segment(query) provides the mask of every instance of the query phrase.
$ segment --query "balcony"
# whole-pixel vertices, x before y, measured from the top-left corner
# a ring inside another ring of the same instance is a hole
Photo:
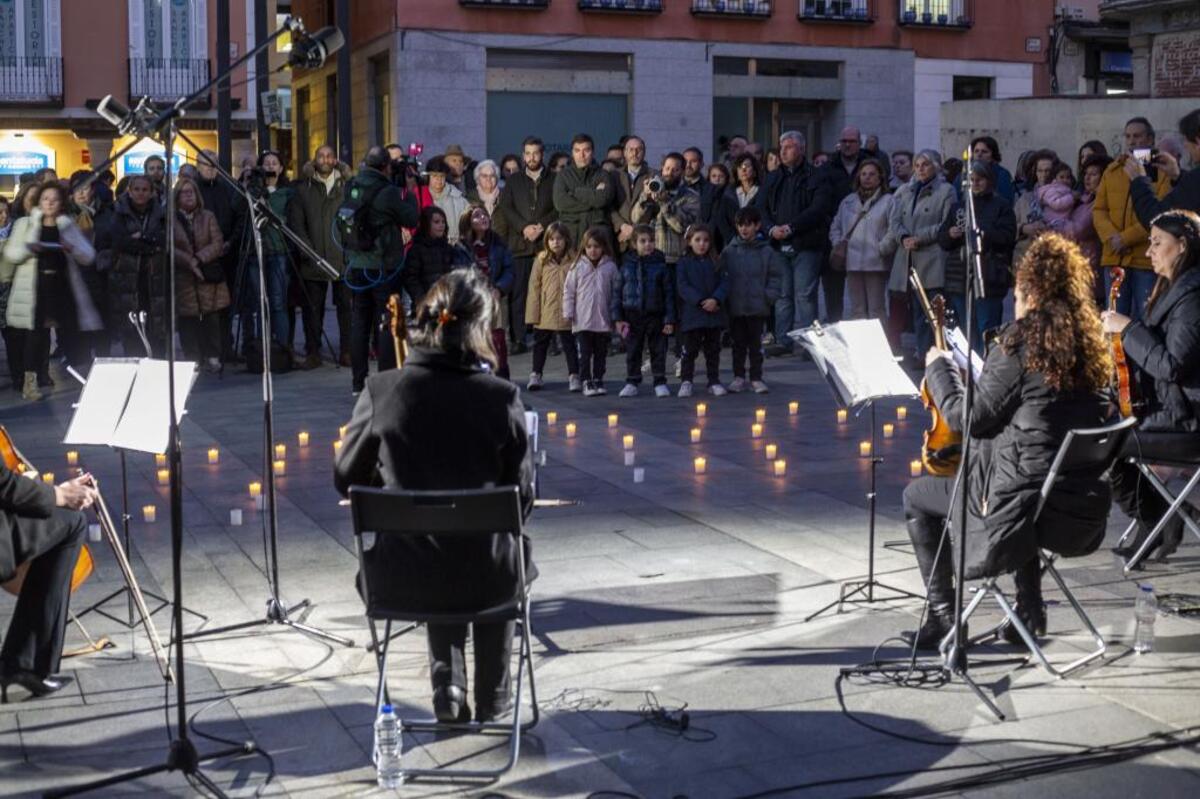
[[[771,16],[772,9],[770,0],[692,0],[691,13],[697,16],[765,20]]]
[[[61,57],[1,57],[0,62],[0,105],[63,105],[63,65]]]
[[[511,10],[544,10],[548,8],[550,0],[459,0],[460,5],[467,8]]]
[[[898,19],[901,26],[953,30],[962,30],[970,28],[973,23],[973,0],[898,0]]]
[[[208,60],[196,59],[132,58],[128,61],[130,99],[135,102],[145,95],[155,102],[167,102],[194,93],[210,81],[210,65]]]
[[[578,7],[580,11],[587,12],[647,14],[658,14],[662,12],[664,7],[664,0],[578,0]]]
[[[822,22],[846,24],[869,24],[874,22],[876,17],[873,0],[799,0],[799,19],[804,22]]]

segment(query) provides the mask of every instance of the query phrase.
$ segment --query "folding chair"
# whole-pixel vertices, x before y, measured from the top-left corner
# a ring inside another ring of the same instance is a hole
[[[404,778],[423,777],[496,779],[511,769],[518,759],[521,734],[536,726],[539,716],[532,664],[529,589],[525,571],[525,552],[520,494],[517,486],[461,491],[401,491],[352,486],[349,492],[366,614],[378,662],[376,709],[389,700],[386,682],[387,660],[393,622],[408,622],[410,629],[420,624],[488,623],[517,621],[520,628],[520,645],[511,722],[473,723],[444,723],[433,720],[401,720],[401,730],[419,732],[509,733],[509,756],[505,765],[496,769],[403,769]],[[498,605],[465,612],[449,613],[416,611],[389,603],[368,577],[371,546],[364,545],[363,536],[372,533],[377,541],[386,535],[448,537],[511,534],[517,542],[518,579],[513,583],[511,598]],[[522,724],[523,670],[528,669],[532,719]],[[376,621],[384,621],[383,637],[377,634]]]
[[[1160,536],[1173,515],[1178,514],[1187,528],[1200,539],[1200,528],[1190,514],[1184,510],[1183,506],[1193,492],[1200,484],[1200,436],[1195,436],[1196,442],[1195,452],[1197,456],[1189,461],[1147,457],[1136,457],[1130,459],[1149,483],[1170,506],[1154,526],[1144,542],[1125,564],[1123,570],[1128,575],[1142,561]],[[1193,472],[1184,487],[1177,495],[1173,495],[1166,484],[1154,471],[1153,466],[1168,467]],[[1121,539],[1122,543],[1137,529],[1136,519],[1126,530]]]
[[[1014,627],[1032,654],[1050,674],[1061,679],[1105,654],[1106,643],[1054,566],[1055,554],[1042,549],[1038,555],[1044,574],[1048,574],[1062,592],[1097,646],[1077,659],[1058,666],[1051,663],[1031,633],[1016,613],[1012,602],[997,584],[998,577],[987,577],[976,590],[964,613],[964,620],[971,616],[987,596],[993,597],[1005,615],[1005,620],[991,630],[973,639],[978,640],[998,636],[1007,623]],[[1035,525],[1056,483],[1066,474],[1077,471],[1106,471],[1116,462],[1126,439],[1138,421],[1131,417],[1113,425],[1100,428],[1069,430],[1058,451],[1041,489],[1035,516]]]

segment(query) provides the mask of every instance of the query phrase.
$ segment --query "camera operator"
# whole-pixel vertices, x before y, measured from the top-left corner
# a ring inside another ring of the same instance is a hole
[[[348,272],[347,283],[353,291],[351,306],[351,333],[352,393],[356,395],[362,391],[369,369],[369,352],[372,338],[386,328],[388,296],[401,290],[400,274],[404,257],[404,242],[399,228],[414,228],[419,220],[415,197],[405,196],[392,182],[392,161],[385,147],[374,146],[367,152],[362,168],[346,187],[347,201],[358,197],[364,204],[363,221],[373,240],[369,250],[345,249]],[[395,367],[393,343],[376,339],[380,370]]]
[[[683,154],[671,152],[664,157],[660,174],[646,180],[632,211],[632,218],[638,224],[645,224],[654,228],[656,248],[664,253],[668,266],[672,268],[682,255],[684,246],[683,235],[689,225],[700,217],[700,194],[683,183],[683,175],[685,162]]]
[[[1160,201],[1155,197],[1153,184],[1147,174],[1145,165],[1135,159],[1125,161],[1125,169],[1131,181],[1130,196],[1137,216],[1142,225],[1148,228],[1155,217],[1168,210],[1179,209],[1200,212],[1200,109],[1196,109],[1184,116],[1178,124],[1193,168],[1186,173],[1182,173],[1180,162],[1168,152],[1157,152],[1152,161],[1169,179],[1173,187]]]
[[[428,185],[428,179],[421,174],[421,165],[417,158],[422,147],[414,144],[417,149],[410,153],[399,144],[393,143],[385,147],[391,162],[392,183],[399,188],[402,197],[414,199],[418,216],[425,208],[434,204]],[[401,227],[404,246],[408,249],[417,231],[417,227]]]

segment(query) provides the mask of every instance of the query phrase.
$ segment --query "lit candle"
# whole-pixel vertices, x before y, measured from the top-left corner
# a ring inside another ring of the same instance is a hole
[[[618,426],[619,418],[618,414],[613,413],[608,415],[607,419],[609,428],[615,428]]]
[[[898,421],[902,421],[906,420],[907,416],[907,410],[906,406],[901,405],[896,408],[896,417]]]
[[[788,404],[789,415],[794,416],[798,415],[799,409],[799,401],[790,401]]]
[[[755,412],[755,420],[760,423],[765,422],[766,416],[766,408],[758,408]]]
[[[860,457],[869,457],[871,454],[871,441],[862,441],[859,445]]]
[[[565,427],[566,438],[571,439],[575,438],[577,428],[576,423],[572,422],[568,422]]]
[[[309,433],[306,431],[300,431],[298,434],[298,445],[301,447],[307,447],[309,444]]]
[[[697,418],[702,418],[706,417],[707,407],[706,403],[697,403],[696,408],[696,414]]]
[[[275,458],[277,460],[284,459],[286,456],[286,445],[282,443],[277,443],[274,448]]]
[[[776,444],[772,443],[766,445],[764,449],[765,453],[765,458],[769,461],[774,461],[776,458],[778,449]]]
[[[894,434],[895,428],[894,424],[890,423],[884,423],[882,427],[883,435],[884,439],[889,439],[893,438]]]
[[[340,439],[334,441],[333,445],[335,456],[336,458],[339,454],[344,442]]]
[[[752,439],[760,439],[762,435],[763,431],[763,424],[755,422],[751,427]]]
[[[170,474],[168,469],[157,469],[157,478],[159,485],[169,485],[169,476]]]
[[[152,523],[156,521],[156,506],[152,505],[147,505],[142,507],[144,521],[148,523]]]
[[[701,440],[701,428],[692,428],[690,431],[690,439],[692,443],[699,443]]]
[[[556,426],[557,422],[558,416],[557,412],[553,411],[547,411],[546,416],[547,426]]]
[[[773,462],[773,472],[775,477],[782,477],[786,475],[786,461],[782,459],[778,459]]]
[[[919,460],[910,461],[910,475],[913,477],[918,477],[922,475],[922,462]]]
[[[839,425],[846,423],[848,418],[848,413],[847,409],[842,408],[837,410],[836,418]]]
[[[284,460],[278,459],[273,462],[273,471],[276,476],[284,476],[286,473],[286,461]]]
[[[249,495],[253,498],[258,498],[261,494],[262,486],[260,482],[256,481],[249,484]]]
[[[42,479],[44,483],[48,484],[53,485],[55,476],[53,472],[47,472],[42,474]]]
[[[694,460],[694,472],[698,475],[702,475],[706,473],[707,462],[705,457],[696,457]]]
[[[623,448],[627,451],[633,450],[634,446],[634,435],[630,434],[623,435]]]
[[[635,462],[635,451],[625,451],[624,454],[624,466],[633,466]]]
[[[160,467],[166,466],[167,461],[166,454],[160,453],[155,455],[156,463],[157,466]]]
[[[219,449],[215,448],[210,448],[207,453],[208,463],[211,464],[219,464]]]
[[[77,466],[79,458],[77,451],[68,451],[66,454],[66,461],[69,466]]]
[[[344,438],[348,429],[348,425],[343,425],[339,427],[339,438]]]

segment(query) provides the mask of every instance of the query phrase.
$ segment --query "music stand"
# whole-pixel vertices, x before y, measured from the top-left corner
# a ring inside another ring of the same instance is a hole
[[[923,598],[913,593],[881,582],[875,578],[875,548],[877,468],[883,461],[876,449],[876,401],[895,397],[912,398],[920,394],[911,380],[896,363],[880,322],[872,319],[848,321],[824,327],[815,322],[813,327],[790,332],[789,336],[802,345],[810,355],[841,406],[856,409],[856,416],[869,406],[870,410],[870,470],[868,538],[868,572],[866,580],[842,581],[838,598],[805,618],[805,623],[836,607],[839,614],[845,604],[872,604],[884,598],[876,596],[876,590],[889,591],[897,597]]]

